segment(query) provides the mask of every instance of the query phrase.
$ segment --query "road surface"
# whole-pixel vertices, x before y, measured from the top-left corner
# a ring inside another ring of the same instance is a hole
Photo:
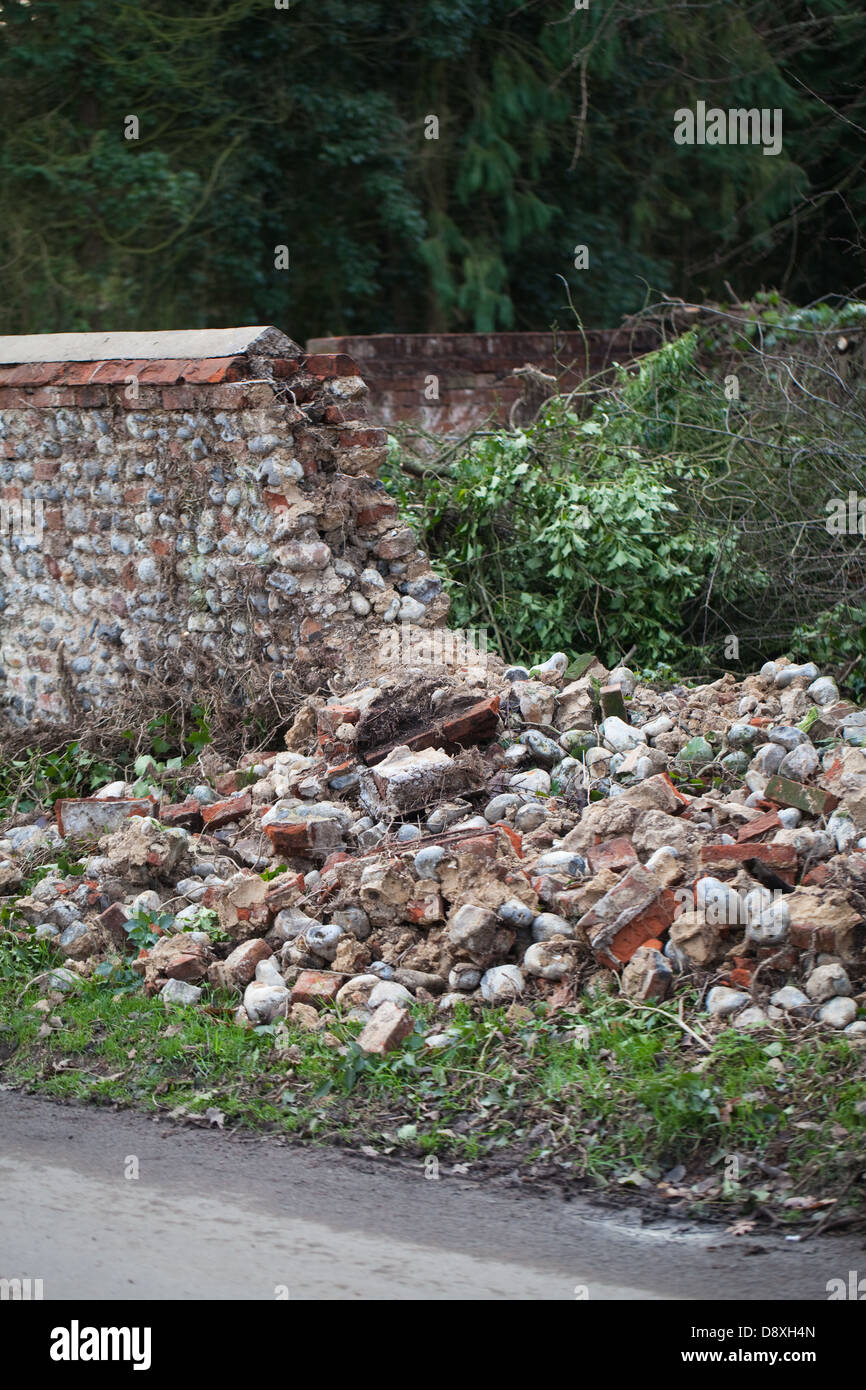
[[[443,1164],[438,1181],[425,1178],[423,1169],[326,1150],[181,1126],[164,1118],[70,1106],[0,1090],[0,1278],[41,1278],[45,1298],[104,1299],[575,1300],[826,1299],[826,1281],[866,1267],[866,1239],[828,1236],[795,1243],[774,1232],[735,1237],[700,1223],[651,1222],[635,1210],[611,1214],[585,1199],[565,1199],[453,1175]]]

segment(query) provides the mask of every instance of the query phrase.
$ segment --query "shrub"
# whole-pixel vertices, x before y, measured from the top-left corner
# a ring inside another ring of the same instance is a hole
[[[556,648],[593,649],[610,662],[636,647],[642,665],[675,664],[682,672],[730,669],[732,661],[748,667],[791,648],[840,667],[857,683],[866,681],[866,666],[852,650],[866,601],[863,534],[833,534],[827,523],[831,501],[866,488],[866,406],[863,383],[866,348],[866,304],[852,303],[794,309],[770,293],[736,310],[713,308],[656,314],[663,345],[634,365],[547,403],[533,425],[521,431],[496,430],[439,447],[426,467],[413,460],[398,474],[392,463],[407,462],[406,445],[394,445],[389,485],[413,517],[452,598],[452,621],[459,626],[486,626],[506,659],[534,659]]]

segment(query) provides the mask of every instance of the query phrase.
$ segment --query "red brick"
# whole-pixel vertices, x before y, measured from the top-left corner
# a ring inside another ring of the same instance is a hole
[[[302,369],[311,375],[323,379],[345,376],[358,376],[362,374],[353,359],[342,353],[337,354],[322,354],[302,355],[300,362]]]
[[[826,882],[829,876],[829,867],[825,864],[817,864],[804,875],[802,882],[807,885],[823,886]]]
[[[179,374],[185,383],[210,383],[235,382],[240,380],[246,375],[244,358],[240,356],[210,359],[200,359],[184,363]]]
[[[332,972],[321,972],[305,969],[299,976],[291,991],[291,1003],[304,1003],[318,1007],[323,1003],[334,999],[345,980],[346,976]]]
[[[351,861],[352,856],[343,851],[335,851],[328,856],[323,864],[320,872],[323,874],[338,864],[344,862]]]
[[[99,924],[110,936],[115,947],[124,951],[130,941],[124,926],[129,919],[127,912],[122,903],[114,902],[98,916],[97,920]]]
[[[639,862],[638,857],[630,841],[624,837],[618,837],[597,844],[588,850],[587,855],[588,862],[594,873],[598,873],[605,869],[617,870],[628,869]]]
[[[267,890],[264,902],[269,913],[276,914],[284,907],[292,905],[304,888],[304,875],[299,873],[295,874],[288,872],[278,876]]]
[[[103,385],[126,385],[128,376],[137,378],[140,371],[148,365],[147,359],[133,360],[114,359],[88,363],[67,364],[56,380],[63,384],[87,386],[96,383]]]
[[[523,858],[523,844],[522,835],[511,826],[505,822],[500,821],[495,823],[496,827],[507,837],[513,848],[516,854],[519,858]]]
[[[467,747],[494,736],[498,726],[499,696],[494,696],[477,703],[459,715],[444,722],[442,728],[443,735],[447,742]]]
[[[822,926],[802,923],[792,923],[789,929],[789,943],[799,951],[812,951],[830,953],[835,953],[837,944],[833,927],[829,925]]]
[[[169,410],[201,408],[202,403],[201,394],[196,388],[188,385],[164,387],[161,392],[161,402],[164,409]]]
[[[46,385],[54,380],[59,364],[55,363],[32,363],[13,366],[5,366],[0,369],[0,385],[7,386]]]
[[[227,799],[202,808],[202,817],[205,825],[215,828],[237,819],[241,816],[247,814],[252,808],[251,793],[247,790]]]
[[[269,489],[262,489],[262,495],[263,499],[270,510],[279,512],[288,510],[290,505],[285,495]]]
[[[298,359],[276,358],[271,360],[269,364],[275,379],[286,379],[297,374],[300,369]]]
[[[187,953],[174,956],[164,972],[167,978],[189,982],[193,982],[204,979],[207,974],[207,964],[202,954],[196,951],[191,950]]]
[[[619,929],[607,947],[595,947],[596,958],[603,964],[626,964],[638,949],[652,939],[657,939],[656,933],[663,932],[670,926],[673,919],[673,901],[667,902],[666,898],[673,900],[673,894],[666,889],[663,898]]]
[[[417,925],[431,925],[442,920],[444,914],[443,901],[439,894],[428,894],[411,900],[406,904],[405,913],[407,919]]]
[[[334,736],[339,726],[344,723],[354,725],[359,722],[361,712],[359,707],[348,705],[325,705],[318,711],[317,722],[319,736]]]
[[[771,810],[744,824],[737,835],[738,842],[742,842],[755,839],[767,832],[781,828],[782,823],[776,811]]]
[[[203,821],[201,804],[194,798],[190,797],[181,803],[164,803],[160,805],[158,817],[159,821],[168,826],[179,826],[190,829],[200,829]]]
[[[733,969],[728,973],[727,979],[727,983],[730,987],[744,989],[750,988],[752,979],[753,969],[741,966]]]
[[[297,856],[306,857],[314,850],[307,824],[297,824],[283,825],[276,823],[263,827],[275,850],[289,856]]]
[[[356,765],[354,760],[346,760],[330,766],[320,775],[325,784],[328,785],[335,779],[350,772]],[[334,744],[334,749],[342,746]]]
[[[355,512],[355,521],[358,528],[363,529],[371,526],[383,519],[393,517],[397,512],[397,506],[392,503],[384,502],[379,504],[362,507]]]
[[[625,964],[638,948],[651,939],[661,937],[673,921],[677,900],[673,892],[660,886],[658,880],[638,863],[631,867],[619,881],[595,905],[579,919],[578,926],[587,933],[596,958],[601,963],[610,965]]]
[[[387,434],[384,429],[374,428],[351,428],[339,431],[339,442],[342,447],[364,447],[377,448],[385,446],[387,442]]]
[[[797,853],[792,845],[780,844],[747,843],[730,845],[722,844],[701,846],[701,860],[703,864],[718,866],[730,865],[737,866],[750,859],[756,859],[777,871],[796,869],[798,861]]]

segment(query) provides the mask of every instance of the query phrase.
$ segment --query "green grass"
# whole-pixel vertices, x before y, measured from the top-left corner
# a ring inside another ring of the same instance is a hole
[[[760,1214],[777,1223],[856,1219],[863,1210],[863,1141],[866,1118],[856,1108],[866,1096],[866,1054],[843,1039],[809,1032],[707,1033],[710,1052],[684,1034],[670,1005],[652,1011],[615,997],[602,997],[547,1015],[545,1008],[474,1011],[466,1006],[444,1021],[428,1006],[415,1006],[416,1030],[398,1050],[383,1057],[366,1056],[356,1046],[359,1024],[329,1010],[324,1030],[311,1033],[283,1022],[249,1031],[232,1024],[236,998],[206,990],[204,1007],[172,1009],[145,997],[126,963],[52,1004],[48,1014],[32,1008],[43,988],[27,981],[56,962],[48,945],[21,940],[8,931],[0,939],[0,1020],[17,1035],[18,1047],[0,1068],[1,1080],[45,1095],[202,1117],[209,1108],[222,1113],[222,1123],[423,1159],[425,1155],[476,1166],[478,1174],[504,1169],[619,1193],[636,1190],[674,1210]],[[431,1028],[454,1030],[447,1046],[433,1051],[423,1041]],[[807,1199],[837,1199],[834,1206],[810,1207]],[[47,1037],[38,1035],[47,1020],[55,1020]]]

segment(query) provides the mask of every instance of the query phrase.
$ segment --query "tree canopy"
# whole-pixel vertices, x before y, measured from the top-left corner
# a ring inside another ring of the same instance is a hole
[[[0,329],[3,333],[276,322],[300,340],[312,334],[541,328],[570,323],[564,280],[585,324],[606,327],[639,308],[651,290],[698,299],[722,296],[727,281],[743,298],[770,284],[800,303],[858,289],[864,280],[861,228],[866,214],[866,16],[857,0],[585,0],[431,0],[399,6],[375,0],[219,0],[0,0]],[[677,145],[674,112],[700,101],[719,108],[767,108],[783,112],[783,149],[770,157],[757,145]],[[587,247],[588,267],[574,266],[579,244]]]

